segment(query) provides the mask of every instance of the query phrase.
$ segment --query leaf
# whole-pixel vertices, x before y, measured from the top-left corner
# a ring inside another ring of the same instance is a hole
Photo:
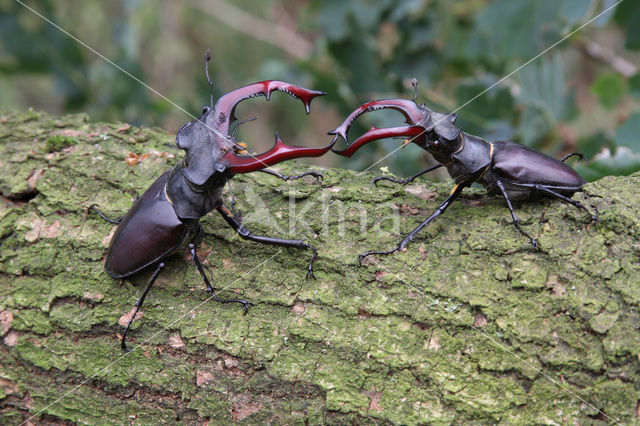
[[[316,4],[318,5],[319,10],[315,18],[315,23],[317,27],[322,29],[323,35],[325,38],[332,41],[345,39],[349,33],[348,16],[348,6],[347,2],[331,0]]]
[[[594,181],[608,175],[618,176],[629,175],[640,170],[640,153],[633,153],[628,147],[618,147],[615,152],[614,156],[609,149],[605,148],[590,161],[588,165],[578,165],[575,167],[577,172],[589,181]]]
[[[322,29],[324,37],[332,41],[337,41],[349,38],[350,34],[363,30],[372,31],[379,22],[379,18],[383,11],[391,6],[392,0],[375,1],[371,0],[354,0],[350,1],[336,0],[324,0],[316,2],[315,6],[319,9],[315,20],[318,27]]]
[[[476,21],[477,31],[484,36],[485,47],[495,61],[505,58],[531,58],[558,40],[579,21],[584,19],[592,1],[578,0],[557,0],[553,1],[543,0],[515,1],[511,0],[494,0],[479,14]]]
[[[640,112],[635,112],[620,126],[616,132],[615,141],[617,146],[625,146],[630,148],[634,153],[640,153]]]
[[[559,10],[561,14],[566,21],[570,26],[576,24],[585,19],[586,14],[588,13],[593,1],[577,0],[565,0],[560,2]]]
[[[536,4],[532,1],[521,2],[505,0],[498,0],[489,4],[480,14],[477,22],[479,32],[485,34],[489,47],[495,54],[497,58],[518,55],[530,55],[536,51],[532,36],[536,31],[535,19],[531,19],[535,14]]]
[[[513,133],[513,128],[509,128],[509,122],[515,122],[517,112],[514,106],[514,101],[508,87],[499,85],[480,96],[476,96],[495,83],[494,79],[485,78],[483,79],[468,79],[460,84],[456,90],[456,105],[465,105],[459,112],[458,126],[471,133],[480,134],[489,139],[502,138]]]
[[[416,15],[420,12],[425,8],[425,2],[421,0],[404,0],[396,4],[391,13],[389,18],[394,21],[399,21],[403,19],[411,16]]]
[[[631,94],[637,98],[640,98],[640,72],[629,78],[628,82],[630,87]]]
[[[525,145],[532,146],[539,140],[546,136],[551,129],[549,122],[539,108],[528,107],[523,111],[518,129],[518,133],[520,137],[520,142]]]
[[[626,31],[625,46],[629,48],[640,48],[640,27],[637,22],[640,22],[640,2],[636,1],[623,1],[617,8],[615,12],[615,20],[624,27]]]
[[[363,39],[350,39],[340,43],[335,43],[331,46],[330,51],[334,56],[347,70],[351,72],[349,76],[349,83],[354,92],[363,92],[382,91],[386,88],[384,83],[384,79],[380,71],[380,65],[375,52]]]
[[[609,143],[609,139],[604,132],[597,132],[597,133],[589,135],[578,140],[577,145],[577,151],[584,155],[586,159],[590,159],[596,155],[600,151],[604,145]]]
[[[624,78],[619,73],[607,73],[599,76],[590,88],[591,92],[597,97],[599,101],[605,108],[610,109],[614,108],[626,94],[626,86]]]
[[[521,87],[521,92],[518,99],[524,103],[533,106],[544,112],[547,120],[553,124],[564,119],[568,109],[567,106],[569,102],[570,98],[566,84],[564,65],[559,55],[555,55],[550,58],[542,56],[536,64],[531,64],[520,71],[518,76]]]

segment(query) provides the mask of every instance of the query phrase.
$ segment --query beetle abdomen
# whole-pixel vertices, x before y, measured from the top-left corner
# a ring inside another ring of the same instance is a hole
[[[493,170],[500,176],[519,183],[538,184],[573,189],[563,191],[572,193],[579,190],[586,182],[582,177],[569,166],[558,160],[520,144],[506,141],[493,142]]]
[[[157,179],[135,203],[129,211],[122,219],[111,241],[105,265],[106,272],[114,278],[125,278],[158,261],[172,252],[183,244],[189,232],[189,227],[178,218],[172,205],[165,196],[164,189],[169,172],[167,172]]]

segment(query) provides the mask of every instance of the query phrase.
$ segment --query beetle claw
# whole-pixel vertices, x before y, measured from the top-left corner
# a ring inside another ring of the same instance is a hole
[[[413,101],[401,99],[390,99],[365,103],[355,110],[345,119],[341,125],[329,133],[337,138],[342,137],[347,143],[347,132],[357,117],[366,112],[375,111],[381,109],[394,109],[399,111],[405,116],[406,122],[410,125],[415,125],[420,124],[424,117],[426,111],[421,108]]]
[[[532,249],[538,251],[539,250],[539,246],[537,240],[533,238],[531,239]]]
[[[401,249],[399,246],[389,251],[371,251],[363,253],[359,256],[358,263],[361,268],[362,264],[363,259],[371,255],[388,255],[393,253]]]
[[[313,271],[313,264],[318,256],[317,251],[314,247],[309,244],[305,243],[303,245],[307,248],[312,250],[313,254],[307,269],[309,269],[308,270],[306,277],[307,280],[310,277],[314,279],[316,279],[316,278]]]
[[[358,138],[346,148],[342,150],[331,149],[335,153],[343,156],[350,157],[361,147],[370,142],[381,139],[401,136],[413,139],[419,137],[425,133],[424,129],[420,126],[413,125],[409,126],[403,126],[387,128],[377,128],[374,126],[369,130]]]
[[[317,181],[321,181],[323,180],[323,176],[322,174],[315,171],[308,171],[310,172],[305,172],[295,176],[280,176],[285,180],[293,180],[301,178],[307,176],[312,176],[312,177],[317,179]]]
[[[281,91],[303,102],[307,115],[310,111],[310,103],[314,97],[325,95],[325,92],[311,90],[292,84],[283,81],[267,80],[247,85],[230,92],[221,97],[216,103],[214,107],[215,115],[213,125],[216,129],[224,134],[228,134],[230,125],[235,118],[234,112],[237,104],[244,100],[258,96],[264,96],[269,101],[272,91]]]
[[[378,182],[382,180],[386,180],[402,185],[407,185],[410,181],[409,179],[401,180],[396,179],[391,177],[384,176],[381,176],[374,178],[371,182],[370,186],[376,186],[377,188],[377,182]]]
[[[227,169],[231,174],[247,173],[260,170],[283,161],[304,157],[315,157],[323,155],[333,147],[333,142],[323,147],[316,148],[293,146],[284,143],[277,132],[275,133],[276,142],[272,149],[262,154],[255,156],[238,156],[230,150],[225,153],[222,160],[227,164]]]

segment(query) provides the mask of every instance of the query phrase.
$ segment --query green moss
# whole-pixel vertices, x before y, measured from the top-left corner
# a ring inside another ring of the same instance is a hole
[[[597,408],[604,411],[609,417],[607,420],[612,419],[618,422],[624,422],[625,417],[624,414],[632,412],[637,409],[637,405],[640,398],[640,391],[634,387],[632,383],[626,383],[622,380],[605,380],[595,385],[592,389],[589,400]]]
[[[201,417],[205,417],[210,419],[215,423],[231,423],[232,421],[231,408],[229,402],[221,395],[217,393],[209,393],[204,395],[199,395],[188,402],[188,407],[196,410]]]
[[[78,386],[62,380],[53,380],[39,375],[31,377],[32,386],[21,391],[28,392],[29,409],[35,417],[32,421],[48,422],[52,417],[42,418],[41,415],[46,415],[63,420],[85,424],[138,424],[166,422],[172,420],[178,420],[181,416],[177,412],[185,412],[179,406],[171,410],[160,398],[154,397],[152,406],[143,393],[114,395],[93,386]],[[3,421],[17,420],[18,424],[22,420],[18,413],[13,413],[7,410],[3,412]],[[13,372],[16,377],[28,375],[30,371],[22,367],[17,367]]]
[[[22,310],[17,310],[12,323],[12,327],[14,330],[27,331],[31,331],[37,334],[44,335],[49,334],[52,330],[51,320],[46,312],[36,309],[20,309]]]
[[[58,151],[62,151],[63,149],[77,144],[77,140],[71,137],[59,135],[55,135],[46,140],[45,146],[45,151],[49,153]]]
[[[240,238],[215,213],[202,219],[206,234],[200,249],[205,270],[221,297],[243,298],[255,303],[245,316],[240,305],[212,302],[186,250],[170,258],[130,330],[128,343],[138,349],[124,357],[119,348],[120,319],[132,309],[152,271],[146,271],[120,283],[106,275],[102,264],[114,227],[85,209],[95,202],[112,218],[125,214],[134,198],[181,157],[169,134],[135,127],[119,132],[120,124],[90,124],[83,115],[52,119],[34,112],[8,114],[0,135],[0,189],[5,197],[0,206],[0,307],[13,315],[1,348],[2,364],[21,397],[31,395],[30,414],[40,410],[60,421],[95,423],[154,423],[160,421],[274,423],[515,423],[592,422],[600,410],[624,423],[633,422],[640,388],[637,329],[639,321],[640,175],[601,179],[573,197],[596,210],[602,221],[586,226],[583,212],[550,199],[516,207],[525,229],[538,239],[544,251],[532,252],[528,241],[513,227],[505,205],[475,187],[408,244],[405,252],[370,257],[362,268],[357,266],[357,255],[366,250],[391,248],[439,205],[453,185],[423,181],[409,187],[386,185],[369,188],[373,173],[360,175],[344,170],[323,170],[324,180],[281,182],[271,176],[259,174],[234,177],[233,187],[244,222],[256,235],[306,239],[319,249],[315,280],[304,278],[310,252],[263,246]],[[74,148],[47,152],[48,141],[61,127],[73,132]],[[133,167],[123,159],[131,151],[151,154]],[[281,172],[292,173],[308,166],[296,163],[278,165]],[[47,406],[85,379],[74,395]],[[34,184],[33,171],[43,171]]]
[[[625,321],[616,321],[609,329],[606,336],[603,341],[603,347],[609,356],[615,356],[619,357],[627,355],[636,356],[640,353],[640,341],[637,337],[637,333],[636,328],[632,324]],[[637,322],[637,317],[633,317]]]
[[[595,316],[590,319],[589,324],[592,330],[598,333],[604,334],[615,324],[619,317],[619,310],[617,302],[612,302],[607,304],[606,308]]]

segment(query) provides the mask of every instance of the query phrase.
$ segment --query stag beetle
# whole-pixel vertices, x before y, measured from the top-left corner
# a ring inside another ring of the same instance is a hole
[[[534,249],[540,249],[537,241],[523,230],[512,206],[511,200],[534,200],[544,196],[554,197],[586,211],[590,216],[590,222],[598,219],[585,206],[569,197],[581,189],[586,182],[578,173],[564,163],[567,158],[578,153],[569,154],[560,161],[523,145],[508,141],[489,142],[479,137],[462,131],[454,126],[457,115],[434,112],[424,104],[417,105],[417,81],[413,78],[414,94],[413,100],[397,99],[381,100],[365,103],[351,113],[339,127],[328,133],[334,135],[333,144],[341,136],[348,144],[347,133],[354,120],[365,112],[390,108],[400,111],[404,115],[408,126],[385,128],[373,127],[343,150],[332,150],[338,154],[349,157],[362,146],[372,141],[389,137],[408,137],[405,143],[413,142],[430,153],[439,164],[425,169],[405,180],[398,180],[388,177],[379,177],[373,180],[372,185],[383,179],[405,185],[420,176],[444,165],[456,184],[450,194],[437,210],[410,233],[393,249],[388,251],[368,251],[359,256],[359,265],[365,257],[373,254],[384,255],[399,251],[436,217],[443,213],[465,188],[476,182],[482,185],[490,195],[501,194],[505,199],[515,226],[520,233],[529,239]]]
[[[332,145],[319,148],[296,147],[284,144],[277,133],[274,148],[257,156],[239,155],[247,152],[244,147],[235,141],[235,130],[241,122],[237,122],[234,113],[236,105],[243,100],[257,96],[264,96],[269,100],[272,91],[282,91],[302,101],[308,115],[311,100],[325,93],[310,90],[281,81],[262,81],[239,88],[224,95],[213,105],[213,84],[208,71],[208,63],[211,58],[208,50],[205,56],[205,70],[211,93],[211,107],[205,107],[200,117],[184,125],[177,134],[176,144],[187,153],[182,162],[159,177],[120,219],[112,220],[103,215],[94,205],[89,206],[104,219],[118,225],[109,247],[105,264],[105,271],[116,280],[126,278],[152,265],[157,265],[155,270],[135,305],[135,309],[124,330],[121,340],[122,350],[128,350],[125,341],[127,332],[151,287],[165,266],[164,259],[186,244],[198,271],[212,297],[221,304],[235,302],[243,305],[246,313],[250,302],[238,299],[222,299],[217,296],[202,267],[195,248],[205,234],[198,219],[215,209],[242,238],[260,243],[311,250],[313,254],[309,263],[307,275],[313,277],[313,264],[317,256],[317,249],[301,240],[293,240],[254,235],[241,222],[238,216],[223,204],[222,191],[225,184],[236,174],[263,171],[286,180],[308,175],[322,178],[318,173],[309,172],[293,177],[285,176],[265,168],[283,161],[303,157],[315,157],[327,153]]]

